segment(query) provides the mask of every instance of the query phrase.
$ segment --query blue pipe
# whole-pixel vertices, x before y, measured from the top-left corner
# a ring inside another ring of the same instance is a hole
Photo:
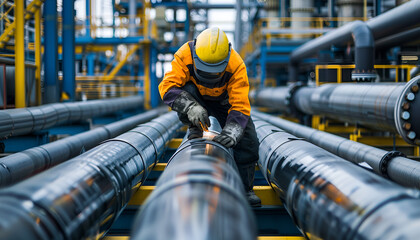
[[[43,103],[53,103],[59,101],[58,70],[58,51],[57,28],[58,30],[57,21],[57,0],[49,0],[44,2],[44,10],[43,12],[44,22],[44,83],[45,92],[44,96]]]
[[[75,33],[74,10],[74,0],[67,0],[63,2],[63,10],[62,14],[63,20],[62,34],[63,38],[63,42],[62,46],[63,52],[63,92],[67,94],[70,101],[75,101]]]

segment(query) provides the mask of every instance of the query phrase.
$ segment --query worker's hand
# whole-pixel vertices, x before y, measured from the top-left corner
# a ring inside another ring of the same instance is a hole
[[[217,142],[226,147],[227,148],[232,148],[236,146],[236,145],[240,140],[243,134],[244,130],[239,124],[234,122],[229,122],[231,123],[226,124],[221,133],[217,136],[213,138],[213,141]]]
[[[205,109],[200,105],[198,103],[194,103],[189,109],[187,113],[188,118],[191,123],[195,126],[201,130],[204,130],[203,127],[207,127],[210,126],[210,120],[206,109]]]

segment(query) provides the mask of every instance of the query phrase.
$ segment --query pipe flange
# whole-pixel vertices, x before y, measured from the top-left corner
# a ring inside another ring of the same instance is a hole
[[[403,89],[398,98],[394,107],[394,120],[397,131],[406,142],[410,144],[416,145],[420,145],[420,111],[419,113],[420,105],[420,76],[417,76],[408,82]]]
[[[389,178],[387,170],[388,170],[388,165],[390,161],[396,157],[406,157],[406,155],[399,151],[392,151],[388,152],[382,157],[380,161],[379,166],[380,171],[383,176]]]
[[[371,82],[375,80],[377,76],[376,72],[375,71],[367,72],[361,72],[357,70],[354,70],[351,75],[351,77],[353,81],[362,82]]]
[[[294,93],[295,95],[296,91],[300,89],[301,87],[306,86],[306,85],[301,82],[297,82],[289,86],[289,92],[286,98],[290,111],[291,114],[296,115],[298,116],[303,114],[295,105],[293,101]]]

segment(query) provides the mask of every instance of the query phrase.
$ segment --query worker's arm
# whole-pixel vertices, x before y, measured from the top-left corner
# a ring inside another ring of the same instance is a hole
[[[164,78],[159,85],[159,91],[163,101],[168,105],[175,111],[187,115],[189,120],[192,124],[200,129],[204,126],[210,126],[210,122],[207,111],[191,96],[191,94],[181,89],[181,87],[185,85],[189,78],[189,71],[186,65],[182,60],[182,51],[186,50],[182,48],[186,45],[184,45],[178,52],[174,54],[174,59],[171,64],[172,66],[172,70],[165,74]]]
[[[248,95],[249,93],[249,84],[245,64],[241,63],[232,76],[228,83],[227,89],[231,108],[229,109],[225,127],[223,129],[220,135],[214,138],[213,140],[220,143],[226,147],[234,147],[240,140],[243,134],[245,128],[248,122],[250,115],[250,109],[251,109]]]
[[[251,108],[249,98],[249,85],[247,73],[246,68],[243,62],[234,73],[228,84],[227,89],[229,98],[229,102],[231,106],[228,112],[228,115],[226,123],[234,122],[239,124],[242,128],[246,127],[250,114]]]
[[[178,96],[184,91],[180,88],[185,85],[189,78],[189,71],[187,67],[180,57],[177,51],[174,55],[174,59],[171,64],[172,66],[172,70],[166,73],[162,81],[159,85],[159,91],[162,99],[165,103],[171,107],[173,107],[173,103]]]

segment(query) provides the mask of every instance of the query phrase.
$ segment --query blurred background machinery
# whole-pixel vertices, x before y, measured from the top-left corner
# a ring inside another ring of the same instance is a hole
[[[133,238],[138,239],[323,239],[417,239],[419,235],[420,159],[420,0],[187,0],[0,0],[0,239],[68,239],[101,238],[112,240]],[[254,192],[262,199],[262,207],[250,209],[245,200],[231,151],[211,141],[211,136],[221,131],[217,126],[203,139],[183,140],[186,133],[175,114],[162,105],[157,86],[171,66],[173,55],[185,42],[192,40],[203,30],[217,25],[226,33],[233,47],[242,56],[248,71],[252,112],[260,144]]]

